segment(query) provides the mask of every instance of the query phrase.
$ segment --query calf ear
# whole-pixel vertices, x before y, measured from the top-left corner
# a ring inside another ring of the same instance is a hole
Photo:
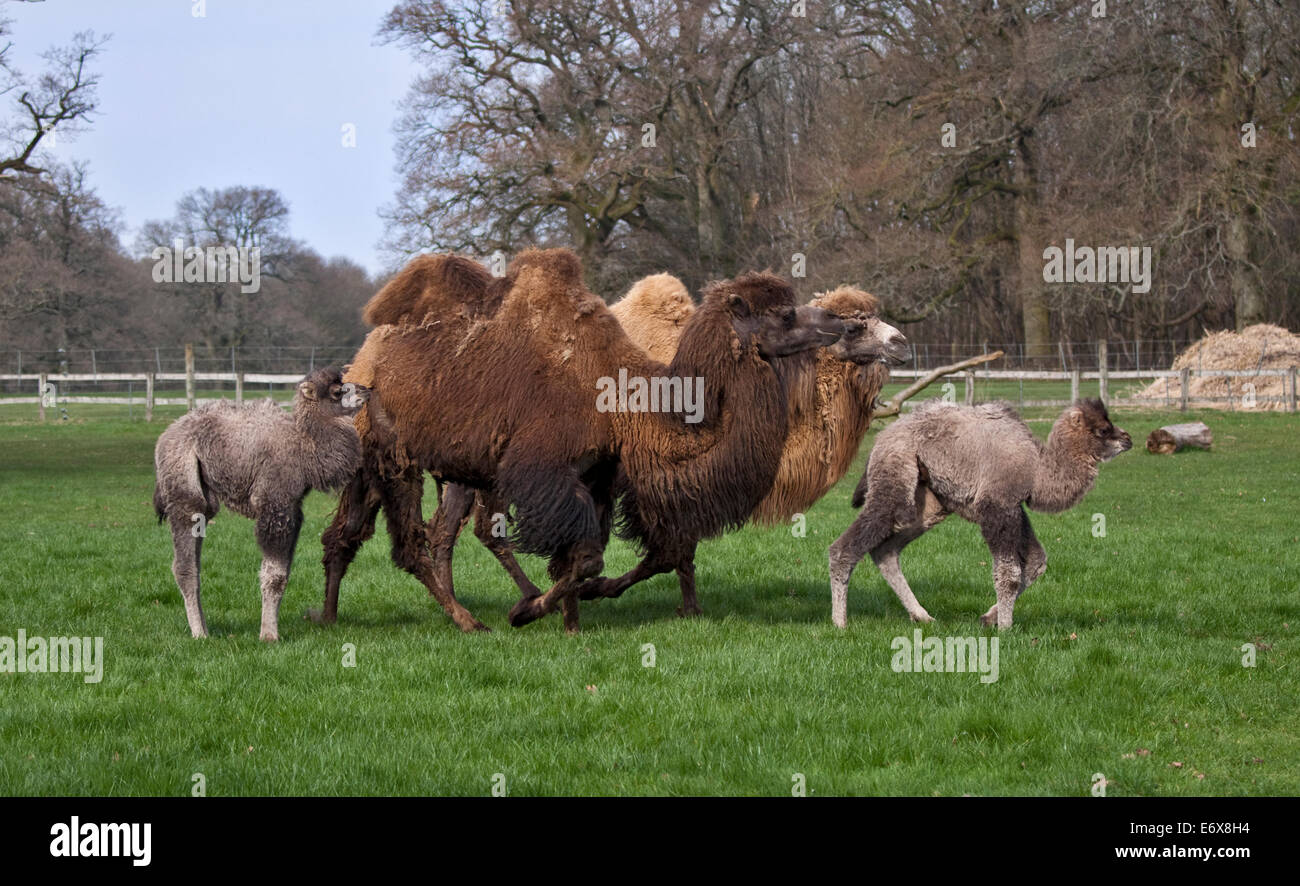
[[[329,386],[329,394],[332,399],[339,399],[342,393],[343,389],[341,384],[336,383]]]
[[[728,296],[727,301],[730,311],[736,316],[740,318],[745,318],[750,316],[751,312],[748,304],[743,297],[736,293],[733,293]]]
[[[298,387],[299,391],[305,399],[314,400],[317,398],[315,387],[311,382],[301,382]]]

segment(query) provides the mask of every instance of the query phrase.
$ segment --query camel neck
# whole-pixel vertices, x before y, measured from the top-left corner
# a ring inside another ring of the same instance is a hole
[[[1071,440],[1071,435],[1062,424],[1063,419],[1057,421],[1045,446],[1035,475],[1030,505],[1035,510],[1049,512],[1060,512],[1075,506],[1092,487],[1098,472],[1097,462],[1089,455],[1081,454]]]

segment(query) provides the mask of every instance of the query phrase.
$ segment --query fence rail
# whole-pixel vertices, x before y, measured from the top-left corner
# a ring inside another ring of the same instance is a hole
[[[46,410],[64,404],[134,405],[143,402],[146,421],[152,421],[154,406],[184,406],[189,410],[215,399],[197,397],[193,389],[196,382],[221,382],[235,384],[235,402],[242,402],[245,384],[292,385],[304,378],[300,373],[196,373],[0,374],[0,381],[35,381],[39,393],[35,396],[0,397],[0,405],[38,405],[40,420],[46,420]],[[976,379],[991,381],[1070,381],[1071,399],[1024,399],[1023,391],[1018,403],[1022,407],[1062,407],[1079,399],[1083,381],[1097,381],[1100,398],[1109,406],[1158,406],[1161,398],[1111,397],[1106,386],[1110,380],[1179,379],[1177,405],[1186,412],[1192,403],[1242,403],[1244,398],[1239,396],[1213,397],[1190,392],[1190,379],[1196,377],[1242,378],[1279,377],[1284,379],[1284,395],[1255,395],[1256,403],[1284,403],[1288,412],[1297,413],[1298,369],[1234,370],[1158,370],[1154,371],[1082,372],[1003,370],[958,371],[941,376],[936,380],[961,379],[965,386],[965,401],[973,404]],[[142,382],[145,387],[144,396],[83,396],[58,393],[58,385],[70,382],[105,382]],[[183,397],[158,397],[155,385],[156,381],[185,381],[187,394]],[[914,379],[928,373],[898,369],[891,372],[891,381]],[[1173,406],[1174,398],[1166,395],[1165,404]]]

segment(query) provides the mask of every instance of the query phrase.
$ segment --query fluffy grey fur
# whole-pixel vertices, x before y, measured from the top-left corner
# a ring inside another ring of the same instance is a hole
[[[1075,506],[1092,487],[1100,464],[1131,448],[1130,435],[1113,425],[1101,400],[1082,400],[1067,408],[1055,423],[1044,446],[1009,405],[999,403],[967,408],[935,399],[880,432],[852,503],[863,508],[853,523],[829,549],[833,623],[844,628],[847,618],[847,589],[852,571],[865,554],[870,555],[914,621],[929,622],[933,619],[917,601],[900,570],[899,557],[904,547],[953,512],[980,526],[991,553],[997,601],[981,618],[982,625],[1010,628],[1015,599],[1046,570],[1046,556],[1031,527],[1022,505],[1044,512],[1060,512]]]
[[[260,577],[262,600],[261,641],[278,641],[278,611],[287,582],[302,518],[301,504],[309,489],[335,490],[349,481],[360,465],[360,443],[352,418],[370,393],[359,385],[344,385],[338,368],[317,369],[298,385],[291,416],[269,399],[247,406],[224,400],[197,408],[170,425],[159,438],[155,451],[156,479],[154,506],[160,522],[166,518],[172,530],[174,550],[173,573],[184,600],[193,637],[208,636],[200,599],[200,555],[203,538],[198,528],[217,514],[220,504],[256,521],[256,538],[263,555]]]

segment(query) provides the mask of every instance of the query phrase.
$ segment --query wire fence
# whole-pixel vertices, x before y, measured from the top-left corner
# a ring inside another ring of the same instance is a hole
[[[60,374],[110,374],[176,373],[185,371],[185,345],[181,344],[148,348],[78,348],[63,350],[0,350],[0,375]],[[914,343],[910,369],[924,371],[997,350],[1005,352],[998,368],[1011,369],[1096,371],[1101,367],[1097,341],[1059,342],[1046,349],[1029,349],[1022,343],[940,344]],[[351,361],[359,345],[309,345],[206,348],[197,344],[194,349],[195,371],[210,373],[253,373],[274,374],[307,372],[324,365],[343,365]],[[1120,340],[1108,341],[1107,368],[1113,371],[1140,371],[1152,369],[1169,369],[1175,356],[1190,343],[1168,340]],[[20,383],[9,381],[3,390],[16,391]]]

